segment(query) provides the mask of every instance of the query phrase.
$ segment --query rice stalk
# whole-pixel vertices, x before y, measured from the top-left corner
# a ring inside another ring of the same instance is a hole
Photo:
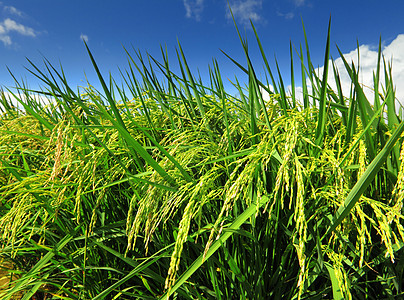
[[[375,107],[371,107],[358,82],[358,66],[344,62],[352,81],[351,96],[343,95],[334,63],[338,92],[330,90],[326,70],[321,77],[314,71],[305,35],[307,67],[300,47],[304,100],[300,104],[293,90],[288,96],[277,62],[278,83],[274,78],[256,31],[253,27],[263,60],[276,94],[257,76],[245,41],[237,30],[246,59],[246,66],[231,59],[248,77],[246,88],[235,79],[240,98],[229,95],[225,92],[217,61],[210,70],[210,87],[191,73],[181,47],[177,53],[180,75],[174,74],[166,52],[162,51],[163,63],[137,52],[138,63],[129,55],[129,70],[121,72],[124,84],[120,86],[111,76],[107,83],[90,51],[86,47],[104,92],[97,91],[91,85],[75,92],[69,86],[63,72],[44,62],[48,75],[32,64],[34,74],[47,86],[40,94],[52,98],[52,104],[45,108],[24,84],[16,84],[21,91],[13,96],[25,110],[14,108],[4,98],[0,126],[0,257],[12,258],[22,277],[7,291],[6,298],[23,290],[28,298],[40,291],[71,299],[114,297],[128,298],[167,297],[179,292],[183,298],[204,299],[260,298],[295,299],[330,297],[341,299],[372,297],[378,299],[401,293],[403,273],[400,268],[404,235],[402,207],[404,188],[402,124],[395,111],[390,66],[385,63],[385,94],[376,95]],[[378,86],[381,58],[380,52],[375,81]],[[325,61],[329,58],[329,29],[326,46]],[[271,94],[268,101],[263,101],[262,90]],[[312,84],[312,92],[307,91],[307,79]],[[292,82],[295,70],[291,53]]]

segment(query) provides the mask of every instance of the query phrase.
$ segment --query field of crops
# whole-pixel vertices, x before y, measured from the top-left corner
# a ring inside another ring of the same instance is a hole
[[[246,60],[237,62],[230,58],[248,77],[247,84],[233,83],[239,92],[236,98],[225,91],[219,65],[215,61],[211,67],[209,84],[192,74],[180,44],[177,53],[179,74],[173,73],[166,50],[162,48],[160,60],[127,51],[130,64],[122,74],[123,85],[111,78],[103,78],[95,59],[87,49],[103,90],[98,91],[89,84],[83,92],[70,86],[63,72],[46,61],[45,70],[31,63],[30,71],[44,83],[42,91],[33,91],[23,82],[15,81],[19,91],[3,90],[0,95],[0,299],[215,299],[401,299],[403,295],[404,251],[403,203],[404,193],[403,136],[404,124],[397,108],[390,65],[380,53],[374,73],[374,99],[367,98],[358,80],[359,65],[343,60],[353,85],[350,94],[343,94],[338,71],[330,61],[330,27],[325,48],[323,73],[319,74],[312,65],[307,43],[299,49],[291,49],[291,61],[302,70],[300,75],[292,72],[290,92],[286,90],[279,70],[272,71],[254,27],[252,27],[266,68],[265,80],[258,78],[251,62],[246,41],[239,35]],[[294,78],[300,76],[303,96],[298,98]],[[332,72],[337,90],[331,90],[328,79]],[[52,101],[43,102],[45,96]]]

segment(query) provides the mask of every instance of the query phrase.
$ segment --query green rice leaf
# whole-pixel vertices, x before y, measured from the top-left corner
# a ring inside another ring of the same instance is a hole
[[[224,232],[210,247],[205,255],[202,253],[193,263],[176,281],[175,285],[170,289],[166,293],[159,298],[162,299],[169,299],[169,297],[175,293],[177,289],[181,287],[192,274],[196,272],[203,264],[207,260],[222,246],[228,238],[232,236],[235,231],[231,231],[236,230],[257,212],[257,204],[253,203],[241,214],[237,217],[229,227],[232,230]],[[269,199],[267,196],[263,196],[260,200],[258,207],[262,207]]]
[[[343,300],[344,298],[343,294],[339,286],[339,283],[333,267],[329,263],[325,262],[324,263],[324,264],[326,267],[330,276],[331,281],[332,285],[333,297],[334,300]]]
[[[332,232],[340,225],[344,218],[348,216],[350,212],[366,189],[373,180],[390,153],[398,139],[404,131],[404,122],[401,122],[400,124],[393,133],[383,148],[373,160],[359,179],[346,198],[343,206],[340,207],[334,217],[332,223],[327,232],[323,237]]]

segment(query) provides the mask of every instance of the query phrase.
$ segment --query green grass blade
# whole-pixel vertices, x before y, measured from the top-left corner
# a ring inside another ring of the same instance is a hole
[[[16,100],[23,106],[26,111],[27,112],[33,116],[44,126],[50,130],[52,130],[54,126],[50,123],[38,113],[29,105],[27,104],[18,97],[11,90],[7,88],[8,91],[14,98]],[[27,102],[30,96],[26,90],[25,92],[25,96],[27,100]]]
[[[114,99],[113,98],[111,93],[111,89],[108,88],[106,84],[95,60],[90,50],[85,42],[84,42],[89,56],[102,86],[108,102],[111,107],[115,117],[120,127],[125,129],[126,130],[127,130],[125,125],[119,112]]]
[[[322,84],[321,89],[319,108],[318,122],[317,124],[315,141],[316,145],[321,146],[325,132],[325,125],[327,117],[326,110],[327,85],[328,71],[329,65],[330,43],[331,18],[330,17],[329,21],[325,55],[324,62],[324,66],[323,77],[321,83]]]
[[[72,240],[74,235],[80,228],[78,225],[75,230],[64,237],[60,241],[53,249],[53,250],[48,252],[40,259],[30,271],[17,281],[15,285],[6,295],[3,299],[6,300],[10,299],[14,294],[30,281],[32,276],[36,276],[45,265],[67,244]],[[35,293],[35,289],[37,290],[40,286],[35,286],[35,288],[32,292]]]
[[[342,166],[344,163],[349,157],[359,143],[359,142],[366,133],[369,129],[370,130],[372,123],[375,119],[379,117],[380,119],[380,114],[382,111],[383,107],[386,102],[386,99],[374,114],[370,120],[370,121],[360,134],[355,142],[346,152],[342,160],[340,161],[339,166]]]
[[[345,107],[346,107],[346,105],[345,100],[343,94],[341,81],[340,77],[339,72],[335,64],[334,59],[332,62],[334,78],[335,78],[335,82],[337,87],[338,97],[338,103],[336,100],[336,102]],[[340,110],[342,118],[342,121],[345,126],[347,126],[347,114],[346,110]]]
[[[369,185],[374,179],[377,173],[380,169],[383,163],[386,161],[387,157],[400,137],[404,130],[404,122],[401,122],[397,129],[393,133],[383,148],[373,160],[354,186],[351,190],[344,202],[344,205],[339,208],[333,219],[332,225],[329,228],[325,236],[329,233],[333,232],[341,223],[345,217],[347,217],[352,209],[359,200],[361,196],[366,189]]]
[[[203,119],[205,116],[205,109],[202,103],[199,93],[199,91],[197,90],[195,82],[186,59],[180,43],[178,42],[179,50],[181,54],[182,60],[185,67],[187,73],[188,79],[192,88],[194,92],[195,99],[201,115]]]
[[[174,165],[181,173],[186,181],[190,182],[194,182],[194,180],[191,175],[187,172],[175,158],[161,145],[149,134],[148,134],[146,130],[140,126],[133,120],[132,121],[135,125],[137,129],[141,130],[145,135],[156,147],[156,148],[160,150],[162,154],[166,156]]]
[[[304,109],[308,109],[309,107],[309,102],[307,85],[306,78],[306,69],[304,65],[304,61],[303,54],[302,46],[300,44],[300,53],[301,69],[302,90],[303,96],[303,105]]]
[[[315,71],[312,63],[309,48],[308,41],[305,28],[303,21],[303,18],[301,18],[302,25],[304,36],[305,43],[306,49],[306,55],[308,71],[308,76],[312,84],[312,89],[314,89],[314,86],[313,75],[315,75]],[[313,104],[315,107],[315,102]],[[312,94],[314,94],[313,92]]]
[[[275,94],[278,94],[279,92],[277,88],[277,85],[270,67],[265,53],[263,49],[262,45],[256,30],[255,27],[251,21],[251,25],[253,29],[260,51],[261,55],[263,59],[266,69],[268,72],[270,76],[274,90]]]
[[[257,93],[253,80],[254,75],[252,74],[252,70],[248,70],[250,71],[249,76],[249,86],[250,116],[250,124],[252,141],[253,145],[258,143],[258,139],[257,135],[258,131],[257,122],[257,115],[258,113],[256,109],[256,104],[258,101],[257,97]]]
[[[102,243],[98,242],[94,242],[96,244],[133,267],[129,273],[122,278],[94,297],[93,300],[99,299],[103,299],[107,296],[113,291],[135,276],[140,276],[143,274],[145,274],[156,280],[160,282],[160,284],[164,284],[165,279],[160,275],[148,269],[148,267],[157,261],[162,257],[165,250],[173,245],[168,246],[155,253],[142,262],[139,263],[131,259],[126,257],[120,253]],[[184,291],[180,290],[178,291],[184,296]]]
[[[381,46],[381,36],[379,39],[378,53],[377,64],[376,73],[377,74],[373,73],[373,79],[374,85],[373,83],[374,93],[374,103],[375,109],[378,109],[380,105],[379,89],[380,71],[380,66],[382,53]]]
[[[283,113],[286,116],[288,116],[288,111],[289,107],[288,103],[286,90],[282,77],[277,60],[275,57],[276,66],[279,78],[279,87],[280,103]]]
[[[296,94],[295,87],[294,70],[293,53],[292,43],[290,40],[290,47],[291,71],[291,96],[292,100],[293,108],[297,108],[296,104]]]
[[[235,231],[250,218],[256,213],[258,208],[255,203],[249,206],[243,213],[238,216],[228,228],[229,229],[222,234],[219,239],[214,242],[209,249],[204,258],[204,254],[201,254],[193,263],[186,272],[181,275],[176,281],[175,285],[163,295],[159,299],[167,299],[176,292],[176,290],[182,286],[190,276],[196,272],[200,268],[204,262],[210,258],[225,242],[228,238],[232,236]],[[269,199],[267,196],[263,196],[260,200],[258,207],[262,207]]]
[[[333,266],[326,262],[324,262],[324,264],[326,267],[330,277],[332,285],[333,295],[333,299],[336,300],[344,300],[344,297],[342,292],[339,286],[339,283],[336,275]]]
[[[234,144],[231,138],[230,131],[229,117],[227,107],[227,101],[223,84],[219,69],[219,66],[216,60],[214,60],[214,72],[215,78],[217,82],[217,90],[220,94],[221,106],[222,104],[222,109],[224,116],[224,123],[226,131],[228,142],[228,155],[233,155],[234,151]]]
[[[120,125],[110,114],[102,104],[103,103],[96,102],[97,106],[104,117],[110,120],[113,125],[119,132],[123,138],[128,144],[131,147],[144,159],[146,163],[150,165],[153,169],[161,175],[163,179],[169,183],[174,187],[177,185],[175,181],[158,163],[144,148],[141,144],[134,139],[127,130],[126,127],[121,127]]]
[[[390,130],[396,127],[399,122],[396,112],[395,97],[394,82],[393,84],[392,71],[391,64],[389,63],[386,67],[386,63],[384,61],[385,65],[385,69],[384,67],[385,75],[385,86],[386,90],[385,95],[387,102],[386,101],[387,107],[387,114],[388,126]]]
[[[359,114],[361,118],[363,124],[368,124],[370,118],[369,115],[373,115],[373,110],[370,105],[359,82],[358,73],[355,69],[354,65],[352,63],[352,68],[350,67],[340,49],[337,47],[341,58],[350,77],[355,88],[356,101],[358,108]],[[367,150],[369,154],[370,159],[372,159],[376,156],[375,153],[375,141],[372,136],[371,132],[367,131],[365,142],[366,144]],[[376,121],[372,122],[373,129],[377,127]],[[352,115],[349,119],[356,123],[353,119],[356,116]]]

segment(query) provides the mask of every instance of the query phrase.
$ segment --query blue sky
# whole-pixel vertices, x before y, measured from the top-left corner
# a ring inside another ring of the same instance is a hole
[[[116,80],[120,81],[118,68],[126,69],[128,64],[124,46],[135,56],[132,48],[160,59],[160,45],[167,45],[171,63],[175,66],[177,38],[180,42],[193,72],[199,71],[203,78],[207,78],[208,68],[214,57],[218,60],[223,78],[234,79],[235,75],[244,80],[242,73],[219,50],[224,51],[241,63],[245,64],[242,48],[228,10],[227,0],[192,0],[105,1],[73,0],[69,1],[31,0],[0,0],[0,86],[13,86],[14,82],[7,70],[7,66],[18,79],[24,79],[33,89],[39,82],[23,67],[29,67],[28,58],[43,70],[43,57],[56,66],[61,64],[72,87],[85,85],[85,75],[94,86],[100,87],[82,41],[86,40],[103,74],[111,72]],[[290,40],[297,48],[304,40],[301,17],[304,21],[313,61],[317,67],[323,64],[328,21],[331,14],[332,21],[331,34],[332,56],[338,58],[335,43],[344,53],[352,55],[359,40],[365,72],[374,68],[374,58],[380,35],[387,54],[394,56],[393,68],[396,82],[404,80],[404,35],[404,20],[402,16],[404,1],[393,0],[375,1],[358,1],[272,0],[230,0],[236,21],[248,39],[251,53],[257,73],[262,76],[263,65],[249,23],[250,19],[254,22],[272,68],[275,68],[274,57],[278,60],[284,79],[288,83],[290,65],[289,44]]]

